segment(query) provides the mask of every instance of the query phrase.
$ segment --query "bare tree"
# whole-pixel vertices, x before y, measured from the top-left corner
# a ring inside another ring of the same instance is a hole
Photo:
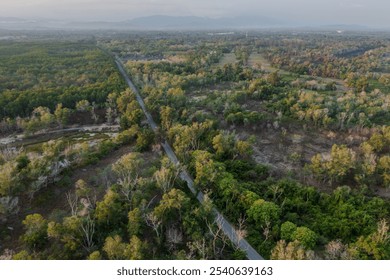
[[[81,222],[81,229],[83,236],[83,242],[82,246],[88,251],[86,252],[91,252],[94,247],[95,243],[94,245],[93,239],[95,232],[95,221],[90,218],[90,216],[88,216],[82,224]]]
[[[187,245],[187,246],[190,250],[190,252],[187,256],[187,258],[192,259],[196,252],[201,256],[201,259],[206,260],[209,258],[209,250],[204,237],[200,240],[197,240],[192,242],[188,242]]]
[[[236,230],[235,228],[236,242],[237,240],[236,249],[237,250],[241,249],[239,246],[239,245],[243,239],[247,236],[246,225],[245,227],[246,218],[244,217],[240,217],[238,221],[238,226]]]
[[[180,244],[183,240],[183,236],[182,231],[178,229],[175,227],[169,227],[166,232],[166,239],[168,243],[170,248],[168,249],[173,250],[174,250],[178,244]]]
[[[66,197],[68,204],[69,205],[71,210],[71,214],[72,216],[76,216],[78,212],[78,206],[79,202],[78,197],[75,193],[74,195],[70,190],[67,194],[66,192]]]
[[[160,242],[160,231],[159,233],[160,226],[162,222],[153,212],[149,212],[144,216],[146,224],[154,230],[157,236],[158,240],[159,244]]]
[[[154,173],[154,177],[156,181],[158,187],[162,188],[163,193],[167,193],[174,185],[181,171],[181,168],[172,164],[171,165],[167,167],[163,166],[159,170]]]
[[[224,221],[222,216],[218,215],[217,219],[216,219],[211,223],[208,221],[206,221],[206,224],[212,237],[212,245],[214,256],[217,256],[222,257],[223,253],[228,241],[228,237],[223,233],[223,225]],[[218,244],[220,241],[221,245],[219,247]]]

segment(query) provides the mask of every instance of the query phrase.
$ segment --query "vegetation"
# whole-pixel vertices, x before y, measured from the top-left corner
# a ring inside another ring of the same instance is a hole
[[[7,254],[16,259],[238,259],[244,255],[222,232],[215,222],[212,208],[216,207],[236,227],[239,238],[244,238],[264,257],[270,259],[390,259],[389,219],[390,151],[388,60],[389,38],[382,34],[351,35],[262,33],[247,37],[239,33],[218,37],[199,33],[177,34],[106,34],[98,39],[96,46],[90,41],[41,43],[37,42],[5,43],[0,45],[0,59],[12,67],[0,69],[0,78],[7,81],[1,85],[0,104],[6,104],[0,129],[5,134],[19,130],[37,140],[42,129],[62,129],[70,125],[86,125],[81,119],[89,118],[91,124],[120,125],[120,131],[105,137],[47,139],[32,145],[26,140],[20,145],[3,146],[0,158],[0,223],[4,226],[0,234],[8,249]],[[159,127],[158,131],[151,131],[132,90],[126,89],[109,53],[120,58],[145,101],[146,106]],[[195,188],[205,194],[205,202],[201,205],[179,177],[184,167],[194,179]],[[181,164],[176,166],[163,156],[161,144],[166,140],[171,144]],[[42,207],[52,190],[61,194],[51,208]],[[103,167],[89,177],[82,176],[78,170]],[[7,228],[16,226],[13,235]],[[31,59],[36,56],[40,66]]]

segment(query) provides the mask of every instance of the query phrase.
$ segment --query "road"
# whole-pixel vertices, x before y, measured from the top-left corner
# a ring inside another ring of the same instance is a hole
[[[244,238],[239,238],[236,230],[220,212],[215,208],[213,209],[215,220],[218,226],[231,241],[235,246],[239,248],[246,253],[247,258],[250,260],[265,260]],[[116,57],[115,61],[117,65],[120,72],[126,81],[128,85],[136,95],[137,100],[141,107],[146,117],[148,122],[155,133],[158,129],[158,127],[150,114],[147,110],[144,102],[137,89],[132,82],[125,71],[120,60]],[[197,200],[202,204],[204,203],[204,194],[199,191],[199,192],[195,189],[193,180],[186,170],[182,170],[180,174],[180,178],[186,182],[188,187],[192,193],[196,196]],[[180,163],[169,143],[165,140],[161,145],[170,160],[176,165],[180,165]]]

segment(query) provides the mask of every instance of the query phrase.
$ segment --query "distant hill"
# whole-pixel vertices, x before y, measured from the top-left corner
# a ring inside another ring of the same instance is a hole
[[[368,29],[364,26],[352,25],[317,25],[305,23],[299,23],[262,16],[244,16],[227,18],[213,18],[190,16],[175,16],[153,15],[155,16],[142,17],[125,21],[107,22],[109,21],[65,21],[45,19],[25,19],[10,17],[0,17],[0,29],[17,30],[57,30],[61,29],[78,30],[213,30],[234,29],[293,28],[298,28],[322,30],[363,30]]]
[[[278,20],[265,17],[245,17],[223,18],[214,19],[203,17],[185,16],[187,17],[177,17],[156,15],[156,16],[143,17],[134,19],[127,22],[130,26],[135,28],[148,29],[213,29],[236,28],[253,28],[276,27],[282,26],[287,23]]]

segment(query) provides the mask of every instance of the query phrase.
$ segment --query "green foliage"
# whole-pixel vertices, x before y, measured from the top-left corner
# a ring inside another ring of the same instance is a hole
[[[128,213],[128,230],[129,236],[137,235],[140,233],[141,229],[141,224],[142,220],[141,211],[138,209],[140,208],[136,208],[134,209]]]
[[[300,242],[305,249],[313,249],[316,244],[317,240],[317,236],[315,232],[306,227],[299,227],[292,233],[291,238],[292,240],[296,240]]]
[[[112,189],[109,189],[105,195],[102,201],[97,202],[96,206],[95,215],[96,221],[105,228],[112,228],[116,226],[121,223],[124,219],[123,217],[126,216],[125,211],[123,204],[120,198],[120,195]]]
[[[211,185],[219,180],[219,176],[223,173],[224,167],[222,164],[214,160],[212,154],[206,151],[197,150],[193,154],[193,158],[195,169],[195,183],[199,186],[203,188]]]
[[[47,241],[47,228],[48,224],[46,220],[39,214],[32,214],[27,216],[22,222],[25,228],[25,233],[21,236],[21,240],[30,248],[33,249],[38,248],[38,249],[43,247]]]
[[[23,250],[13,255],[12,260],[33,260],[32,256],[25,250]]]
[[[136,143],[136,149],[137,151],[142,152],[148,150],[154,142],[154,134],[152,130],[148,128],[146,129],[140,129],[142,130],[138,133]]]
[[[102,258],[102,257],[99,251],[95,251],[93,252],[88,256],[88,260],[101,260]]]
[[[387,260],[390,256],[390,246],[389,242],[390,238],[389,229],[388,223],[384,220],[383,220],[378,223],[377,230],[373,233],[366,237],[362,236],[351,246],[352,251],[352,255],[356,258],[361,259],[366,259]]]
[[[349,174],[350,170],[354,168],[355,166],[356,155],[354,151],[348,148],[344,145],[339,146],[335,144],[332,147],[329,158],[324,159],[324,157],[320,155],[317,155],[312,158],[312,162],[309,167],[314,174],[318,177],[329,181],[331,184],[334,180],[338,181],[342,179]]]
[[[163,220],[172,219],[173,217],[177,218],[181,218],[183,209],[189,207],[190,200],[184,192],[180,190],[173,188],[168,193],[164,194],[159,204],[155,207],[153,212],[156,216],[158,218]]]
[[[109,260],[139,260],[143,259],[143,249],[144,245],[142,243],[140,239],[135,236],[132,236],[129,244],[122,242],[122,237],[116,235],[112,237],[111,236],[106,238],[103,249],[107,255]]]
[[[294,235],[297,229],[297,227],[294,223],[287,221],[281,225],[281,238],[284,240],[288,241],[292,241],[297,238],[293,238]]]
[[[74,108],[77,102],[84,99],[103,105],[109,93],[122,89],[124,85],[117,70],[115,69],[110,57],[98,49],[93,44],[86,42],[57,41],[29,42],[10,43],[3,44],[0,48],[0,64],[8,66],[0,69],[0,76],[4,77],[0,86],[0,107],[5,109],[0,112],[0,118],[7,116],[14,118],[18,116],[27,117],[36,108],[40,106],[54,110],[57,105],[61,103],[67,108]],[[25,125],[27,130],[33,132],[46,126],[34,120]]]
[[[260,228],[264,226],[278,222],[279,218],[280,218],[281,210],[277,205],[272,202],[269,202],[262,199],[257,199],[253,204],[248,210],[247,213],[248,217],[252,219],[255,222],[257,227]]]

